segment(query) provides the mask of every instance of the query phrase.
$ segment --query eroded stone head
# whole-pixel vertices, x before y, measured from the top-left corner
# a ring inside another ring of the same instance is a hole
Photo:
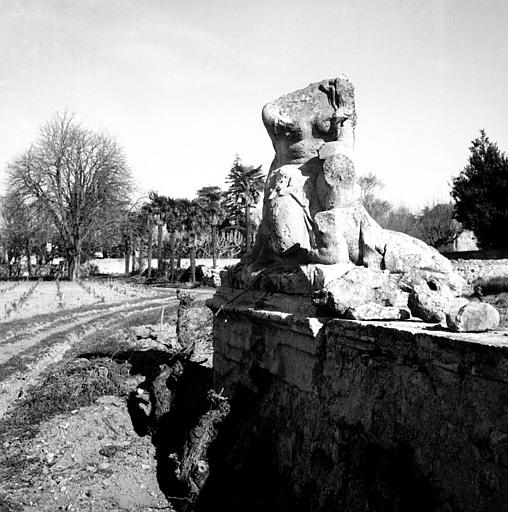
[[[272,168],[287,164],[303,164],[313,158],[317,158],[319,149],[327,142],[340,142],[340,153],[352,156],[354,144],[354,129],[356,121],[354,94],[354,88],[350,81],[343,74],[338,77],[311,84],[305,88],[285,95],[265,105],[262,112],[263,121],[274,146],[276,154]]]

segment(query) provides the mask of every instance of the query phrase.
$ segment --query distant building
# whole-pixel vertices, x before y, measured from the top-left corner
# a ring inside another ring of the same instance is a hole
[[[471,230],[463,230],[459,235],[454,241],[452,250],[455,252],[470,251],[474,251],[479,250],[477,240],[474,234]]]
[[[439,247],[438,249],[441,253],[450,254],[460,252],[478,251],[479,250],[476,237],[472,231],[468,230],[462,230],[454,241],[447,244]]]

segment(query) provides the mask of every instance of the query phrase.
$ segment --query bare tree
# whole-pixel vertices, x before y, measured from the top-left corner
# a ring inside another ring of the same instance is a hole
[[[10,276],[12,276],[12,268],[11,261],[18,264],[22,257],[26,258],[28,276],[32,277],[32,270],[31,259],[33,255],[37,256],[38,261],[44,260],[48,255],[46,249],[49,242],[53,247],[56,242],[55,232],[47,218],[38,209],[34,203],[28,206],[21,204],[15,195],[10,194],[0,199],[0,245],[8,258]]]
[[[383,183],[374,173],[370,173],[358,177],[357,182],[360,188],[360,201],[371,216],[378,222],[383,222],[391,210],[391,205],[388,201],[380,199],[378,196],[378,191],[384,187]]]
[[[429,207],[425,207],[421,213],[418,220],[418,236],[428,244],[438,249],[442,249],[448,245],[452,244],[459,235],[461,231],[461,225],[453,218],[454,208],[451,203],[440,203]]]
[[[9,181],[9,190],[25,204],[33,202],[50,217],[64,244],[68,263],[68,275],[71,280],[78,279],[84,244],[94,231],[123,209],[131,190],[131,175],[127,167],[124,153],[113,138],[105,134],[86,129],[76,122],[73,115],[65,114],[58,114],[41,128],[39,138],[26,152],[15,159],[8,165]]]
[[[413,213],[405,206],[400,206],[390,211],[384,220],[380,223],[383,228],[404,233],[409,235],[418,237],[418,230],[417,226],[418,222],[418,216]]]

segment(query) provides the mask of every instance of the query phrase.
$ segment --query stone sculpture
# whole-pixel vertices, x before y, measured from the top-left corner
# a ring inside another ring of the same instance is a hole
[[[356,120],[354,88],[345,75],[312,84],[269,103],[263,109],[262,118],[276,152],[266,182],[262,219],[252,254],[231,271],[225,280],[231,286],[294,294],[313,293],[313,302],[319,308],[335,316],[360,319],[403,319],[409,317],[408,308],[428,321],[445,321],[446,315],[464,305],[464,299],[456,299],[465,289],[466,283],[454,270],[449,260],[421,241],[404,234],[383,229],[371,218],[358,199],[353,156]]]

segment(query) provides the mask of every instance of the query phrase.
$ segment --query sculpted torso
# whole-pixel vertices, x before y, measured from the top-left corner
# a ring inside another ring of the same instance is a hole
[[[272,140],[276,154],[272,164],[266,186],[262,221],[254,253],[254,260],[267,261],[279,258],[305,263],[309,262],[331,264],[352,260],[356,264],[362,258],[358,244],[360,225],[375,225],[355,199],[355,174],[353,161],[354,133],[356,121],[353,86],[344,76],[336,79],[323,81],[285,96],[265,106],[263,110],[263,121]]]

